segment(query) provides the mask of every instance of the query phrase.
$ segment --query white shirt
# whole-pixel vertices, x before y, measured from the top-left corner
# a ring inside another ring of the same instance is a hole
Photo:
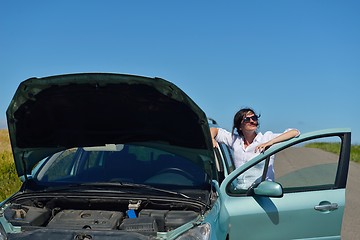
[[[218,133],[215,139],[217,142],[226,144],[233,149],[234,157],[234,162],[236,169],[251,159],[260,154],[259,151],[255,153],[255,148],[260,144],[267,142],[283,133],[275,133],[268,131],[263,134],[259,132],[252,143],[245,148],[244,139],[237,134],[232,135],[232,134],[224,129],[218,128]],[[262,162],[256,165],[242,174],[238,177],[238,181],[237,188],[246,189],[253,183],[261,178],[263,170],[264,164],[264,160]],[[270,158],[269,166],[266,178],[266,180],[273,181],[274,179],[274,171],[273,164],[275,156],[273,154]],[[289,129],[284,132],[289,130]]]

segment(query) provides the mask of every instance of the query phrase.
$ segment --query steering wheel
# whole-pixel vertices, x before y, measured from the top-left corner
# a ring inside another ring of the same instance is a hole
[[[155,176],[168,173],[172,173],[183,176],[184,177],[194,182],[196,181],[195,177],[189,173],[180,168],[170,167],[171,168],[166,168],[159,171],[155,174],[153,175]]]

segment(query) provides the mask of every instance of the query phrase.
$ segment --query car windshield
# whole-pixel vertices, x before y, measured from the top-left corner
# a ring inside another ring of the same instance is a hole
[[[103,146],[71,148],[54,154],[46,159],[33,178],[39,185],[48,186],[55,186],[77,183],[132,183],[174,188],[203,188],[207,187],[211,180],[211,176],[205,173],[207,159],[179,148],[157,144],[137,144],[111,144]]]

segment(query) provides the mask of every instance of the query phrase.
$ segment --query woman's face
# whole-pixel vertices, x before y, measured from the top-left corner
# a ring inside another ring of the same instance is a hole
[[[242,131],[256,131],[258,126],[258,117],[252,112],[248,112],[243,119],[240,126]]]

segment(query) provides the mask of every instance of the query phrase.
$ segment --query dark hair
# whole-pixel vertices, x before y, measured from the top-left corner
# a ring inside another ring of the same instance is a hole
[[[240,131],[240,126],[244,118],[249,112],[260,117],[260,115],[257,115],[253,109],[249,108],[244,108],[242,109],[241,109],[236,113],[234,117],[232,130],[232,134],[234,134],[234,130],[236,129],[240,137],[241,136],[242,138],[243,134],[241,130]],[[258,125],[259,127],[259,122]]]

